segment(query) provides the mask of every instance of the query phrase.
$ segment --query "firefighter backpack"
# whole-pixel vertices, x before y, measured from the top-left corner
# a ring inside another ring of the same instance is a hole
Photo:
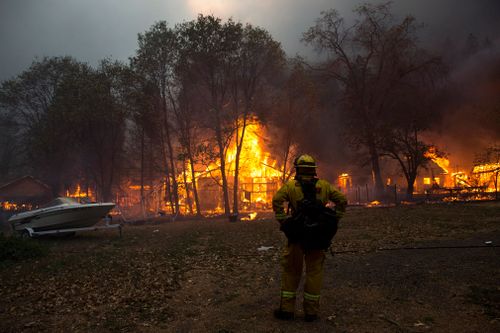
[[[301,243],[304,249],[320,249],[325,250],[330,246],[331,242],[337,231],[338,220],[334,210],[325,206],[320,200],[316,199],[316,186],[317,178],[310,181],[299,180],[304,195],[304,199],[298,202],[297,211],[288,219],[284,222],[281,229],[285,233],[290,243]]]

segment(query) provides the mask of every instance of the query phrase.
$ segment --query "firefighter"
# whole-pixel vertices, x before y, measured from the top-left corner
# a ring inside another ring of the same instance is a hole
[[[298,214],[301,207],[301,202],[305,201],[305,195],[306,189],[304,184],[312,184],[313,198],[323,207],[330,201],[335,203],[335,214],[336,221],[342,217],[347,203],[346,198],[328,182],[316,177],[316,161],[309,155],[302,155],[295,159],[294,165],[296,173],[294,179],[289,181],[280,188],[273,198],[273,208],[275,216],[288,239],[284,249],[281,261],[282,273],[280,307],[274,311],[274,316],[279,319],[286,320],[294,320],[296,294],[302,275],[304,261],[305,263],[305,278],[303,298],[304,321],[313,321],[318,319],[319,302],[323,278],[323,266],[325,258],[325,251],[330,245],[331,237],[325,249],[323,245],[317,247],[303,244],[299,237],[293,237],[282,228],[290,219],[285,212],[284,205],[285,200],[293,216]]]

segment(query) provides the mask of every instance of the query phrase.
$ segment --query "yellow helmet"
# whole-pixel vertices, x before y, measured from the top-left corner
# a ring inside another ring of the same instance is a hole
[[[305,154],[304,154],[295,159],[294,164],[295,168],[317,168],[316,162],[315,162],[314,158],[309,155]]]

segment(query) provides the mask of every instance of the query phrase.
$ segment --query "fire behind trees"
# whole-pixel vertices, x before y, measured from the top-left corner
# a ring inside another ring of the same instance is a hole
[[[428,128],[427,119],[436,111],[430,103],[437,81],[444,70],[440,58],[430,55],[417,44],[415,33],[416,29],[415,18],[408,16],[399,22],[391,15],[389,3],[379,5],[365,5],[358,7],[355,11],[359,18],[352,26],[346,26],[344,21],[335,10],[324,12],[315,25],[304,34],[304,40],[330,56],[318,69],[328,77],[338,81],[342,90],[342,108],[348,125],[346,129],[350,138],[355,145],[359,145],[367,151],[370,161],[375,184],[375,190],[379,193],[383,192],[383,184],[380,165],[380,157],[384,154],[398,161],[408,182],[408,193],[413,193],[413,185],[419,168],[425,164],[426,159],[423,155],[427,149],[426,144],[421,141],[420,133]]]
[[[2,83],[0,90],[1,147],[0,182],[26,174],[33,174],[50,185],[56,195],[78,185],[91,191],[97,200],[121,200],[122,194],[131,188],[138,189],[143,213],[155,202],[173,214],[186,213],[201,215],[205,202],[212,200],[210,193],[221,193],[220,213],[237,215],[249,192],[264,193],[257,198],[265,202],[277,185],[290,177],[292,159],[303,150],[316,155],[327,172],[338,173],[352,161],[368,162],[379,195],[383,194],[381,159],[388,157],[396,161],[407,182],[407,192],[411,196],[416,176],[429,160],[425,153],[432,143],[422,139],[439,124],[449,99],[448,68],[440,57],[422,48],[417,39],[418,26],[414,18],[406,17],[398,21],[391,13],[389,4],[375,6],[365,5],[355,9],[359,19],[349,27],[335,10],[322,13],[315,25],[304,33],[304,40],[328,55],[324,61],[312,65],[299,58],[287,60],[281,46],[267,31],[252,25],[201,15],[195,20],[169,27],[165,22],[158,22],[138,37],[138,48],[127,65],[107,59],[95,68],[69,57],[39,58],[18,77]],[[259,126],[267,128],[268,154],[261,153],[262,144],[248,148],[253,144],[267,140]],[[498,104],[492,103],[486,112],[494,114]],[[253,173],[239,174],[250,165]],[[333,167],[325,166],[333,158]],[[250,186],[245,177],[253,177]],[[152,199],[153,192],[162,194]],[[216,190],[206,192],[212,185]],[[271,187],[269,179],[277,183]]]

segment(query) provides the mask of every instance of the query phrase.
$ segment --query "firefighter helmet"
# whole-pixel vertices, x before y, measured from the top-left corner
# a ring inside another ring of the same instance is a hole
[[[316,162],[315,162],[314,158],[309,155],[305,154],[304,154],[295,159],[294,164],[295,168],[317,168]]]

